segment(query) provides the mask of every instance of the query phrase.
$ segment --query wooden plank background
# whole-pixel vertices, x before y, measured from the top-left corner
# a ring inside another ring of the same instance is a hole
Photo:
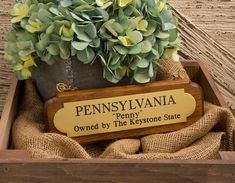
[[[189,20],[198,27],[207,33],[211,37],[216,41],[222,45],[229,51],[235,55],[235,42],[234,44],[235,38],[235,0],[168,0],[171,4],[173,6],[182,13]]]
[[[170,4],[173,6],[180,23],[180,31],[184,42],[182,48],[182,52],[185,59],[201,60],[209,70],[213,77],[218,87],[222,93],[230,109],[235,113],[235,41],[235,0],[169,0]],[[11,8],[15,1],[13,0],[0,0],[0,55],[0,117],[1,115],[2,109],[5,102],[5,98],[11,81],[10,76],[12,72],[11,68],[8,63],[3,61],[3,51],[6,32],[9,28],[9,24],[10,20],[8,14],[9,9]]]
[[[9,64],[4,61],[3,62],[3,57],[4,51],[3,53],[4,46],[4,42],[6,37],[6,33],[9,29],[10,25],[10,19],[8,13],[10,9],[13,5],[15,2],[15,0],[0,0],[0,43],[0,117],[5,101],[6,95],[8,91],[10,83],[11,82],[10,79],[12,71],[11,66],[10,68]]]

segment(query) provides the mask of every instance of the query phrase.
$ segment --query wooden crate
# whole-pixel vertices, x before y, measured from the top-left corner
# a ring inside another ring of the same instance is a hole
[[[92,160],[70,159],[57,160],[53,159],[30,159],[26,151],[10,149],[11,145],[10,132],[11,126],[16,116],[21,83],[14,78],[8,95],[0,123],[0,182],[21,182],[25,183],[30,182],[103,182],[101,183],[110,182],[143,182],[147,183],[156,182],[203,182],[201,183],[209,182],[213,183],[220,182],[235,182],[235,152],[220,152],[222,160],[106,160],[96,159]],[[200,84],[204,91],[204,96],[206,100],[218,105],[226,107],[224,100],[215,86],[212,79],[205,68],[201,63],[193,62],[184,62],[183,64],[189,75],[191,80]]]

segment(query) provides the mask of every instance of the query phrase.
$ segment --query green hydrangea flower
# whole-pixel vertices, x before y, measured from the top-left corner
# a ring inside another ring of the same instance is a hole
[[[10,15],[14,17],[12,18],[11,22],[13,23],[16,23],[21,21],[23,18],[27,16],[29,12],[29,8],[27,4],[25,4],[19,3],[15,5],[14,8],[10,11]]]
[[[5,47],[5,60],[11,62],[19,79],[25,79],[38,74],[38,66],[41,62],[45,62],[49,65],[56,64],[57,60],[75,58],[85,64],[91,64],[95,61],[100,61],[103,67],[103,76],[110,82],[117,83],[125,77],[129,77],[134,81],[141,83],[149,82],[150,78],[154,76],[155,68],[157,67],[159,59],[164,58],[168,59],[179,60],[178,52],[180,43],[180,39],[177,30],[177,19],[172,15],[171,8],[165,0],[62,0],[18,0],[10,13],[12,17],[11,21],[13,25],[8,37],[8,41]]]

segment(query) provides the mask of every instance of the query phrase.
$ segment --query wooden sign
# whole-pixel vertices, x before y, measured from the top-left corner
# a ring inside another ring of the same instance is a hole
[[[79,90],[61,93],[56,97],[47,102],[47,107],[49,126],[50,132],[58,132],[74,138],[81,143],[88,143],[96,141],[121,138],[133,137],[162,132],[174,131],[187,126],[191,124],[202,116],[203,112],[202,97],[202,91],[198,85],[187,80],[183,80],[179,81],[167,81],[150,83],[143,85],[135,85],[86,90]]]

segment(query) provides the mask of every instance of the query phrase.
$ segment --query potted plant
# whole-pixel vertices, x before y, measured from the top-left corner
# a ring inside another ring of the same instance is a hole
[[[172,14],[170,6],[163,0],[53,0],[19,0],[10,12],[12,16],[12,28],[8,35],[8,40],[5,47],[5,59],[11,62],[18,79],[23,80],[33,77],[40,94],[45,101],[56,94],[57,90],[63,90],[75,88],[93,88],[109,86],[114,84],[145,83],[150,82],[155,75],[158,63],[161,58],[179,60],[178,51],[180,42],[179,35],[177,31],[177,20]]]

